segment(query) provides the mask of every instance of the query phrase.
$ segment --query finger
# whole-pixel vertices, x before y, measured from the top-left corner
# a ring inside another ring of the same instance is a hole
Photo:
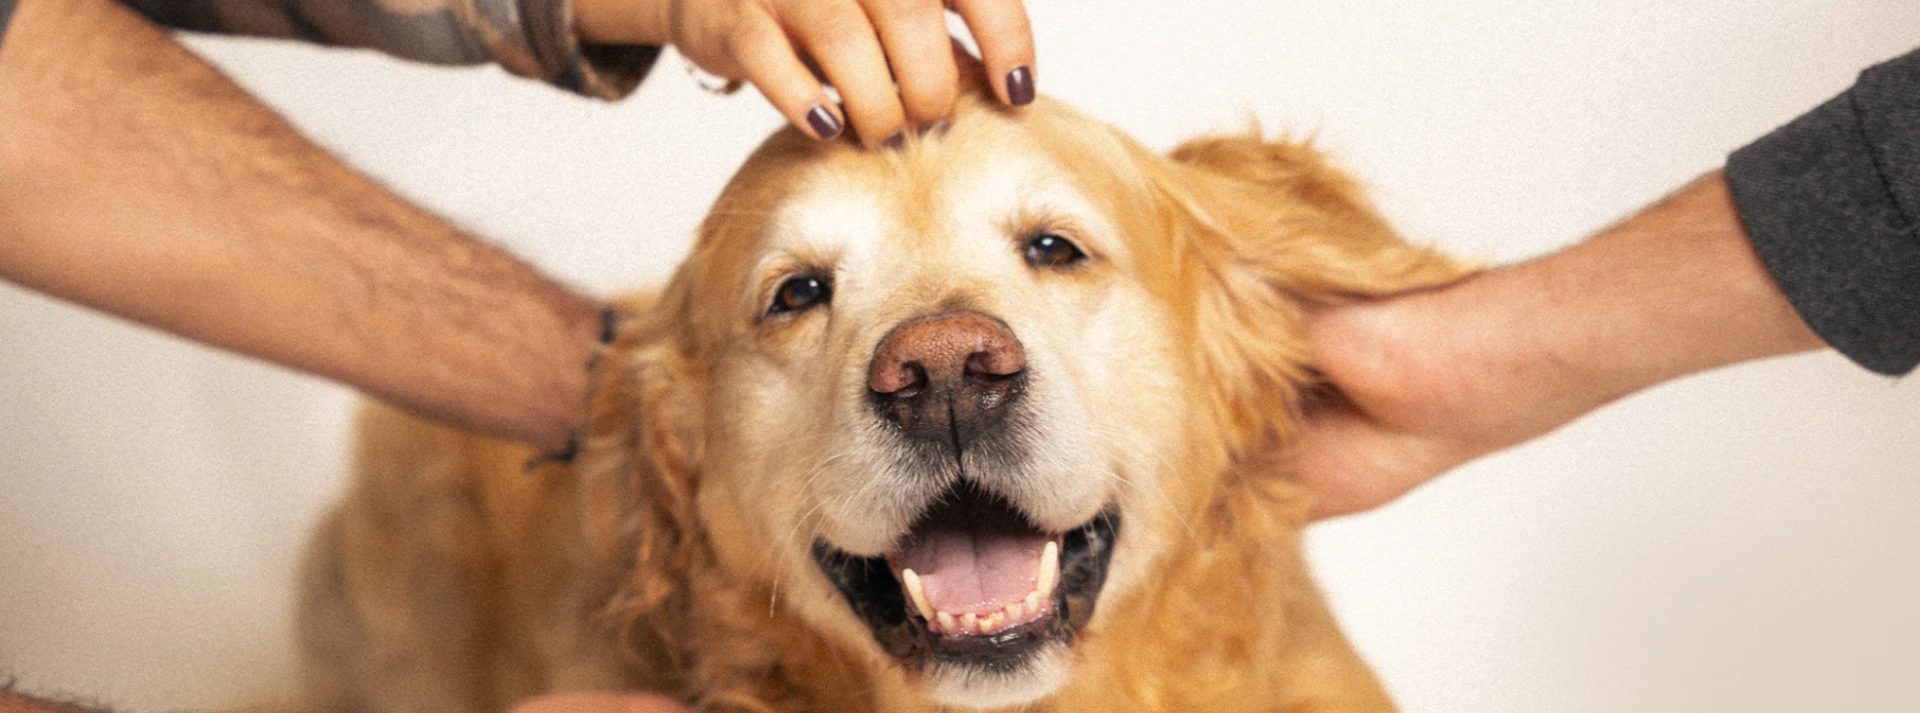
[[[959,86],[971,88],[989,85],[984,65],[959,39],[949,37],[952,56],[957,70]]]
[[[1035,74],[1035,51],[1028,17],[1021,0],[952,0],[953,7],[965,22],[975,39],[997,96],[1009,105],[1020,106],[1032,102],[1036,95]]]
[[[868,13],[873,21],[890,66],[907,121],[913,126],[922,126],[951,115],[956,96],[957,72],[950,48],[951,40],[946,29],[944,7],[936,0],[869,0]]]
[[[728,40],[732,56],[737,59],[745,76],[793,125],[817,139],[826,140],[838,137],[844,131],[845,119],[829,99],[822,85],[800,60],[786,34],[771,17],[756,13],[744,16]]]
[[[905,116],[872,21],[863,9],[849,2],[814,3],[788,20],[786,29],[797,37],[802,49],[811,56],[838,92],[852,125],[866,145],[875,146],[888,141],[901,134],[905,124]]]

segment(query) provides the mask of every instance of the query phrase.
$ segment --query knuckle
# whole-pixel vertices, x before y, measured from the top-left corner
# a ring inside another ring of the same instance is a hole
[[[810,17],[803,19],[806,25],[805,32],[823,42],[838,44],[873,36],[874,29],[866,13],[854,6],[836,3],[816,10]]]
[[[936,81],[917,81],[900,85],[900,92],[909,121],[918,124],[950,116],[956,103],[955,82],[950,79],[943,83]]]
[[[768,50],[767,46],[771,37],[765,28],[755,23],[742,23],[729,30],[722,40],[727,52],[743,64],[751,65],[758,64]]]
[[[943,5],[939,2],[928,0],[867,0],[867,7],[874,16],[890,21],[906,18],[924,17],[943,13]]]

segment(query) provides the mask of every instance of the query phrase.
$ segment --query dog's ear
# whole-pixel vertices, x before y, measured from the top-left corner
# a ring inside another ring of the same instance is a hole
[[[614,594],[613,619],[630,622],[662,605],[698,564],[700,554],[694,502],[696,473],[701,460],[700,411],[697,395],[702,376],[684,346],[688,344],[685,291],[670,287],[658,296],[634,296],[615,304],[621,326],[612,343],[594,364],[586,427],[574,463],[578,477],[581,513],[591,570],[618,577],[595,588]]]
[[[1246,135],[1204,138],[1184,143],[1169,155],[1168,178],[1157,181],[1176,251],[1195,294],[1192,306],[1206,383],[1218,384],[1217,414],[1230,431],[1235,457],[1247,457],[1286,435],[1275,431],[1294,421],[1303,390],[1317,380],[1302,327],[1307,310],[1314,306],[1435,287],[1460,279],[1472,271],[1432,249],[1404,242],[1366,201],[1356,183],[1326,164],[1321,155],[1307,144],[1265,140],[1256,131]]]

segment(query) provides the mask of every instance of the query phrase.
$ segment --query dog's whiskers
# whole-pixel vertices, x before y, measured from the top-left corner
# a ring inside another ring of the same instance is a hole
[[[839,461],[852,457],[854,453],[847,447],[827,454],[812,466],[801,479],[799,490],[805,493],[816,482],[825,476],[832,466]],[[818,514],[829,504],[823,500],[817,503],[796,518],[784,539],[790,542],[799,537],[801,531],[817,521]],[[782,573],[786,568],[776,567],[770,586],[768,614],[769,620],[777,615],[777,603]],[[811,547],[811,543],[801,543],[807,547]]]
[[[1151,500],[1173,515],[1190,537],[1199,538],[1198,530],[1190,520],[1165,493],[1156,488],[1148,488],[1134,482],[1110,466],[1098,469],[1097,474],[1118,483]],[[1100,437],[1111,442],[1130,443],[1140,441],[1136,434],[1129,434],[1110,427],[1096,427],[1095,433]],[[1173,464],[1165,454],[1156,452],[1152,456],[1152,461],[1160,472],[1172,472]]]

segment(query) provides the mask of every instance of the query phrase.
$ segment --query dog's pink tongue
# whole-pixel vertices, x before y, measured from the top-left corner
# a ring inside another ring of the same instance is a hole
[[[1008,604],[1021,601],[1035,588],[1040,559],[1046,545],[1053,537],[1034,532],[941,528],[919,533],[897,554],[895,566],[913,570],[919,576],[929,604],[936,610],[956,615],[972,612],[982,615],[1001,610]]]

